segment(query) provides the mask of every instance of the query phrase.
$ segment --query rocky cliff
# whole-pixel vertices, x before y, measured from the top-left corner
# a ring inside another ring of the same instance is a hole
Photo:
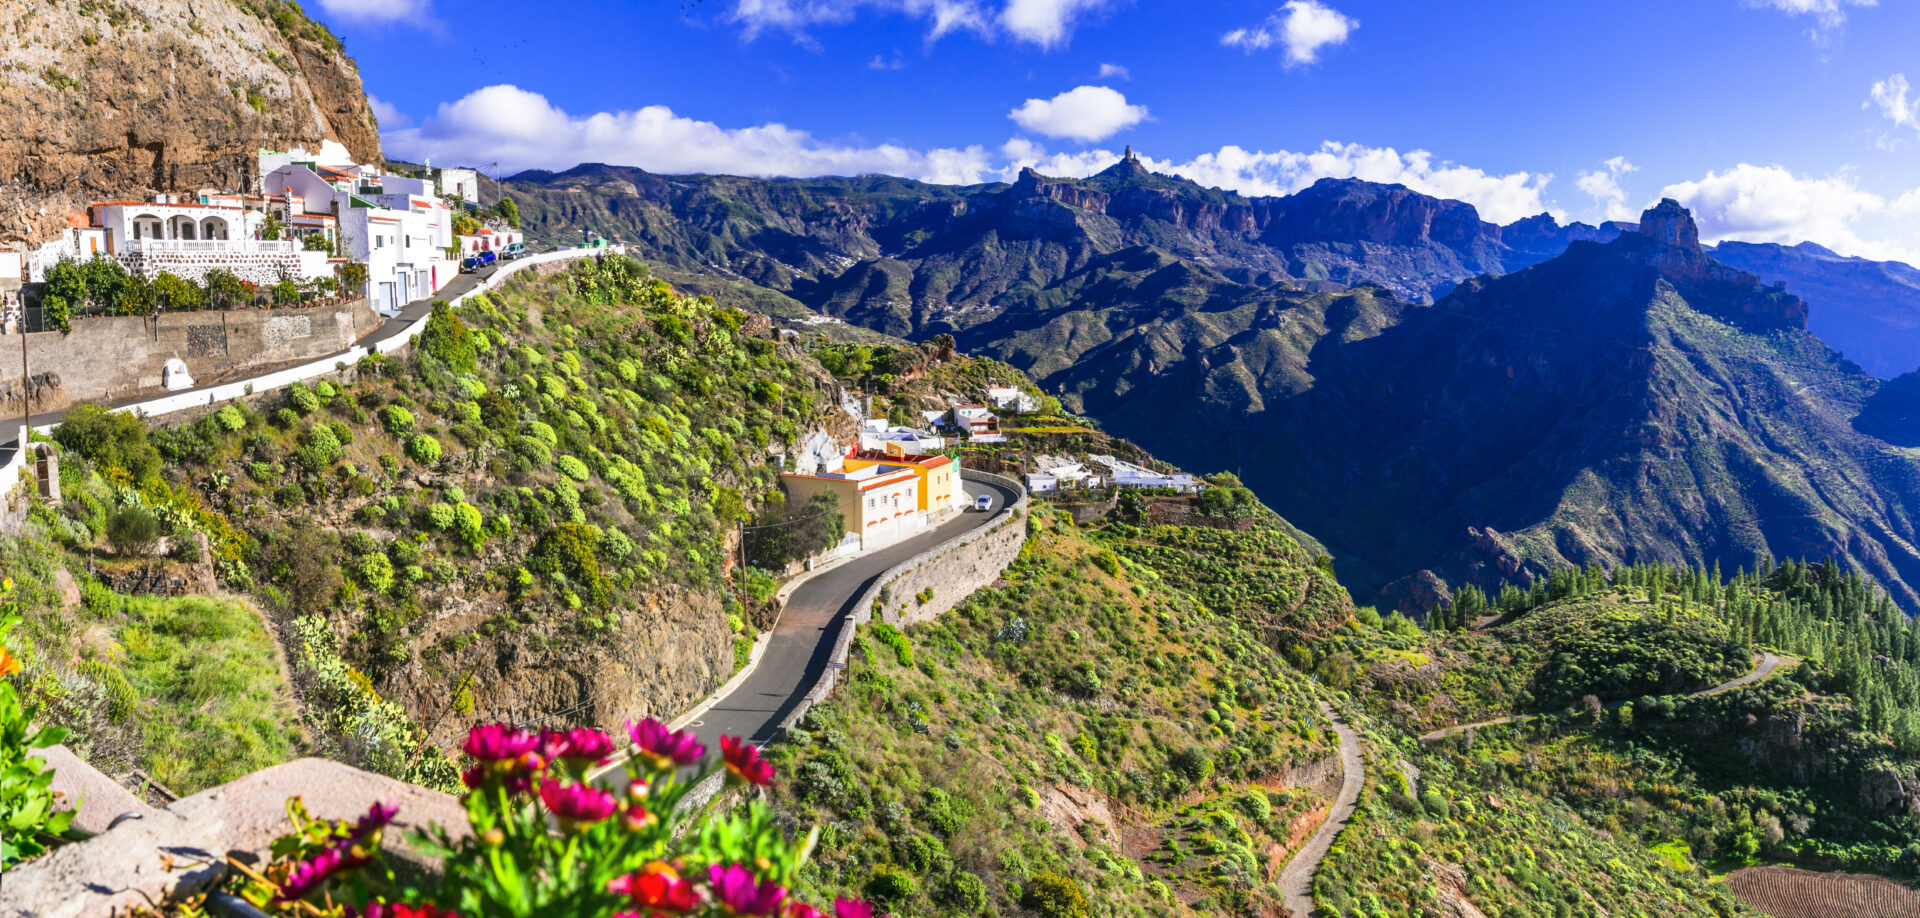
[[[136,198],[159,193],[247,189],[253,180],[257,150],[338,141],[360,160],[379,161],[379,136],[354,65],[333,36],[285,0],[37,0],[0,5],[0,82],[8,101],[0,110],[0,247],[32,246],[56,233],[91,201]]]

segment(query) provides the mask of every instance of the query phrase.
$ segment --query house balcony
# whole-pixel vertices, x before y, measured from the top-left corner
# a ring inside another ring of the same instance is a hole
[[[206,240],[152,239],[137,239],[126,242],[126,253],[131,254],[290,254],[300,251],[303,245],[297,240],[210,239]]]

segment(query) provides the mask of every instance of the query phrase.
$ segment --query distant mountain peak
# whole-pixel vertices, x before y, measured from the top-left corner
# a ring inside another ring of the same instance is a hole
[[[1697,226],[1689,210],[1674,199],[1664,198],[1656,205],[1642,213],[1639,225],[1639,232],[1667,244],[1697,252],[1702,251]]]

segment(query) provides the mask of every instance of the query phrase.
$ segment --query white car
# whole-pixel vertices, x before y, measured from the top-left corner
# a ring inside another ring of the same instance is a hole
[[[992,510],[993,500],[992,495],[988,494],[984,494],[977,496],[974,502],[974,509],[984,512]]]

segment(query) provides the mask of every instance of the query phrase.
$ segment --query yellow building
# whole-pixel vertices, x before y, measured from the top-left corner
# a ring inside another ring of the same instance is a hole
[[[781,477],[790,501],[804,503],[820,492],[835,494],[849,534],[859,536],[862,551],[889,544],[924,528],[928,516],[921,508],[920,475],[915,468],[899,463],[874,462],[855,467],[850,459],[843,472],[783,473]]]
[[[888,455],[883,457],[869,452],[858,452],[844,459],[844,467],[849,470],[879,466],[903,466],[913,470],[919,481],[919,510],[931,518],[937,518],[951,512],[964,509],[966,500],[958,459],[946,456],[910,456]]]

